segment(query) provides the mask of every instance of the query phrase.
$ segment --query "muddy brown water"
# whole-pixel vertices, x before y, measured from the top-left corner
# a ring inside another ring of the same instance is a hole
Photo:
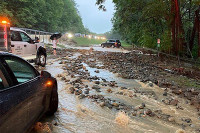
[[[136,133],[174,133],[178,131],[182,128],[175,124],[152,117],[146,117],[148,116],[140,117],[131,117],[124,113],[116,110],[105,107],[101,107],[90,99],[86,98],[82,99],[77,98],[74,94],[69,94],[68,89],[71,85],[65,82],[58,78],[59,107],[58,110],[53,117],[45,117],[41,120],[42,122],[57,123],[57,126],[54,125],[52,132],[55,133]],[[119,87],[118,87],[112,88],[113,93],[107,93],[106,89],[110,87],[102,87],[102,92],[98,93],[112,99],[119,101],[128,105],[136,106],[142,103],[145,103],[147,107],[154,111],[160,109],[165,113],[170,115],[174,117],[177,122],[181,123],[181,118],[186,117],[191,119],[193,124],[191,128],[189,127],[185,129],[188,132],[194,132],[195,127],[200,127],[200,121],[198,118],[197,113],[193,107],[187,104],[185,104],[185,100],[179,98],[172,94],[171,95],[176,98],[180,101],[180,105],[184,108],[184,110],[180,110],[175,107],[176,106],[166,105],[162,102],[164,89],[160,88],[155,85],[151,87],[147,84],[145,84],[135,80],[125,79],[118,77],[118,75],[112,73],[107,70],[101,69],[99,73],[95,73],[96,68],[90,68],[87,64],[83,63],[83,64],[89,71],[91,76],[96,76],[105,79],[109,81],[116,81]],[[53,59],[48,61],[48,65],[46,66],[45,70],[51,73],[54,77],[59,74],[64,74],[65,72],[62,68],[63,65],[59,64],[60,59]],[[129,97],[128,95],[132,93],[131,89],[136,89],[146,91],[154,91],[157,97],[157,100],[151,97],[144,95],[137,94],[136,93],[137,97]],[[115,94],[120,91],[120,87],[126,87],[130,89],[123,91],[128,94],[126,95],[121,95]],[[88,82],[87,80],[83,80],[83,83],[89,85],[90,88],[93,84]],[[76,58],[81,54],[76,54],[70,58]],[[97,92],[91,91],[91,94],[97,94]]]

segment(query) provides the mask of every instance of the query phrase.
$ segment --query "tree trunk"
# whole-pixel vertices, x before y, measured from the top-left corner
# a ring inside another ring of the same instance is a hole
[[[179,4],[179,0],[172,0],[171,3],[171,12],[173,16],[172,21],[172,25],[171,23],[172,29],[172,42],[174,50],[176,54],[177,56],[180,51],[184,51],[185,50],[183,46],[185,46],[185,40],[183,27],[181,19],[180,10]]]
[[[197,18],[198,22],[197,20],[198,32],[198,57],[200,57],[200,18],[199,14],[200,10],[198,10],[197,14]]]
[[[191,38],[189,45],[190,45],[190,50],[192,51],[194,44],[195,36],[197,32],[198,38],[198,57],[200,57],[200,18],[199,14],[200,10],[200,6],[199,5],[199,10],[198,8],[195,12],[195,18],[194,25],[192,33]]]
[[[172,0],[171,3],[171,13],[173,17],[172,16],[171,27],[172,37],[172,41],[173,51],[177,54],[176,42],[175,35],[175,4],[174,0]]]

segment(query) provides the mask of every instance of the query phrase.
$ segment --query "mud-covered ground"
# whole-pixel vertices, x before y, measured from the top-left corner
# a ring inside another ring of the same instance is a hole
[[[161,133],[190,132],[200,132],[200,86],[199,82],[200,76],[200,72],[198,68],[191,64],[184,62],[179,62],[174,59],[162,56],[158,57],[154,54],[143,51],[129,51],[118,49],[116,51],[112,49],[102,49],[95,46],[94,50],[88,48],[74,49],[67,49],[58,52],[58,57],[50,56],[46,68],[37,68],[40,70],[45,70],[50,72],[58,80],[59,94],[59,108],[54,117],[45,117],[35,125],[35,132],[42,132],[69,133],[73,132],[78,133],[119,133],[124,132],[128,133],[139,132]]]

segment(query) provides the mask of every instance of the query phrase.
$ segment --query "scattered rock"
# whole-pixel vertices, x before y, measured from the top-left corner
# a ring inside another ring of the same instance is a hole
[[[71,94],[73,94],[75,90],[74,87],[70,87],[69,90]]]
[[[175,122],[175,118],[170,116],[168,119],[169,122]]]
[[[111,104],[115,107],[119,107],[119,104],[114,102],[114,103]]]
[[[192,123],[192,120],[189,118],[181,118],[181,120],[187,123]]]
[[[100,71],[99,70],[95,70],[96,73],[100,73]]]
[[[168,93],[165,91],[163,94],[163,96],[167,96]]]
[[[109,93],[112,93],[112,90],[111,89],[107,89],[108,94]]]
[[[106,103],[102,102],[98,104],[102,107],[106,106],[105,105],[105,104]]]
[[[175,99],[174,99],[170,101],[170,105],[177,106],[177,105],[179,101]]]
[[[84,94],[81,94],[77,97],[80,99],[82,99],[86,97]]]
[[[82,94],[82,90],[78,89],[75,91],[75,95],[79,95]]]
[[[98,81],[93,82],[96,84],[100,84],[100,82]]]

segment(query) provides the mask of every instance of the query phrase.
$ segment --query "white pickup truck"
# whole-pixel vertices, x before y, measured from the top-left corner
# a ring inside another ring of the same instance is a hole
[[[0,51],[4,51],[10,52],[23,58],[27,60],[34,60],[36,64],[44,67],[46,64],[46,56],[47,58],[46,50],[44,47],[44,43],[41,43],[36,40],[31,39],[29,35],[24,31],[17,28],[10,28],[10,24],[4,21],[5,22],[1,21],[3,22],[0,22]]]

